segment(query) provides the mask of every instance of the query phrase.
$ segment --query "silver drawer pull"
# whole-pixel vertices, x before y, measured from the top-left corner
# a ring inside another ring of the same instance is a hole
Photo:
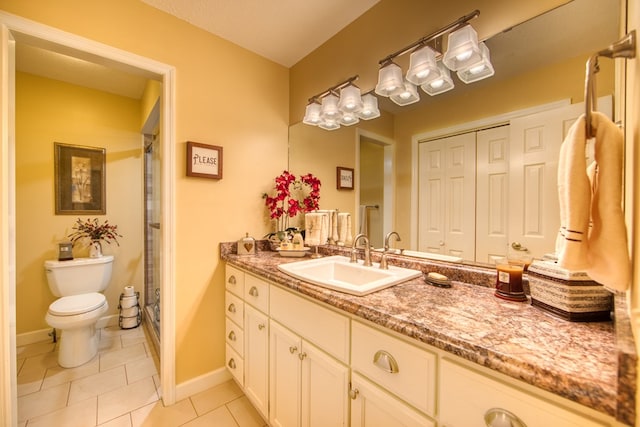
[[[487,427],[526,427],[526,424],[518,417],[514,414],[507,410],[500,408],[492,408],[487,411],[484,416],[485,423]]]
[[[253,296],[254,297],[258,297],[259,293],[256,287],[254,286],[255,287],[251,287],[251,289],[249,291],[249,295]]]
[[[236,335],[234,331],[230,331],[228,335],[228,338],[232,341],[236,341]]]
[[[235,313],[236,312],[236,308],[234,303],[231,303],[228,307],[228,311],[232,313]]]
[[[228,280],[228,283],[234,285],[237,283],[236,279],[234,275],[231,275]]]
[[[234,359],[232,358],[231,358],[228,363],[228,366],[232,369],[236,369],[236,363]]]
[[[374,356],[373,363],[381,369],[389,373],[398,373],[399,369],[398,365],[396,361],[392,355],[386,351],[382,350],[378,350]]]

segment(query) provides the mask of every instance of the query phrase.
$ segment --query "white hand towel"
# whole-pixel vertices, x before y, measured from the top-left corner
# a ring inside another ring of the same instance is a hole
[[[352,215],[348,214],[347,219],[347,226],[346,224],[347,232],[347,236],[345,241],[345,245],[351,245],[353,241],[352,226],[352,221],[351,216]]]
[[[630,263],[627,244],[627,236],[622,207],[622,175],[623,153],[623,133],[608,117],[600,113],[594,112],[592,116],[592,125],[595,131],[596,138],[595,147],[595,161],[589,168],[589,175],[592,186],[592,195],[591,212],[592,228],[589,236],[588,253],[589,268],[585,271],[594,280],[613,290],[623,291],[627,290],[630,279]]]
[[[320,244],[321,240],[321,222],[322,214],[316,213],[305,213],[305,241],[306,245],[311,246],[315,246]]]
[[[368,211],[366,205],[360,205],[359,210],[359,233],[362,234],[368,235]]]
[[[622,183],[622,144],[623,138],[621,130],[603,114],[594,112],[592,116],[592,125],[595,131],[595,161],[587,171],[585,149],[586,144],[585,129],[585,119],[582,115],[571,128],[561,148],[558,170],[558,184],[561,226],[559,240],[557,245],[558,265],[571,270],[584,270],[594,280],[612,290],[625,291],[628,287],[630,276],[630,265],[627,247],[626,230],[621,205]],[[593,223],[589,231],[589,218]]]
[[[320,244],[326,244],[329,238],[330,234],[330,217],[331,217],[329,212],[323,212],[321,218]]]
[[[338,241],[344,243],[346,242],[348,233],[347,224],[349,213],[339,213],[338,216]]]
[[[585,127],[585,120],[582,115],[572,126],[561,146],[558,169],[558,184],[560,215],[560,237],[557,246],[557,253],[561,267],[571,270],[584,270],[588,267],[587,256],[587,251],[589,220],[589,210],[591,198],[589,181],[586,174],[586,165],[585,148],[586,144]]]

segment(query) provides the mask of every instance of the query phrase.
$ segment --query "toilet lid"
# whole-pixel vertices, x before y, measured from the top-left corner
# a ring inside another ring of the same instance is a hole
[[[106,303],[106,299],[104,295],[100,293],[94,292],[93,293],[89,293],[71,296],[61,297],[49,306],[49,313],[54,315],[65,316],[80,314],[94,310],[100,307]]]

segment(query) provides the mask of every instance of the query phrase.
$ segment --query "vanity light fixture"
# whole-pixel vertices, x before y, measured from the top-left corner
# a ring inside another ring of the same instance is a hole
[[[458,71],[457,74],[458,78],[465,83],[471,83],[494,75],[494,69],[490,61],[490,55],[489,50],[484,43],[480,43],[479,47],[481,54],[481,58],[476,62],[471,64],[465,68]]]
[[[373,119],[379,117],[381,113],[378,106],[378,100],[376,96],[371,93],[367,93],[362,96],[363,106],[359,113],[357,114],[360,119],[367,120]]]
[[[343,113],[338,107],[339,97],[332,92],[322,98],[321,105],[321,111],[320,115],[323,120],[337,121],[341,118]]]
[[[406,80],[418,86],[428,83],[439,78],[440,76],[440,71],[437,65],[436,56],[437,52],[430,47],[425,45],[417,48],[410,54],[410,63],[409,68],[406,74]]]
[[[466,25],[461,28],[449,34],[448,39],[448,48],[442,59],[443,63],[452,71],[457,71],[465,69],[481,60],[481,53],[478,41],[477,33],[471,25]]]
[[[303,123],[310,125],[318,125],[321,121],[320,113],[321,111],[321,106],[316,99],[314,99],[306,106],[305,115],[303,119]]]
[[[421,89],[429,95],[434,96],[445,92],[450,90],[454,88],[454,83],[451,77],[450,72],[442,63],[438,63],[438,67],[440,72],[440,76],[436,79],[428,83],[421,85]]]
[[[351,82],[348,86],[346,86],[340,90],[340,99],[338,104],[338,108],[344,113],[350,113],[354,114],[361,110],[363,105],[360,89]]]
[[[398,94],[404,90],[404,84],[403,80],[402,69],[390,59],[390,60],[380,64],[378,82],[375,88],[375,93],[381,96],[387,97]]]
[[[405,81],[403,85],[402,91],[396,94],[390,96],[390,99],[396,104],[400,106],[410,105],[411,104],[419,101],[420,97],[418,93],[416,85],[409,81]]]

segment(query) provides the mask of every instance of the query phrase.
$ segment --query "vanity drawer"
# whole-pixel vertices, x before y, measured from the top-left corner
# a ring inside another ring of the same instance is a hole
[[[322,349],[342,362],[348,364],[349,356],[349,318],[291,293],[276,286],[271,286],[270,305],[271,318],[275,319],[304,338]]]
[[[227,291],[225,294],[225,312],[227,317],[235,322],[238,326],[242,327],[243,323],[244,315],[244,303],[242,299]]]
[[[226,347],[226,366],[229,371],[241,387],[244,387],[244,363],[243,359],[232,347],[227,344]]]
[[[226,265],[225,272],[225,285],[227,290],[231,292],[237,296],[242,297],[244,292],[245,273],[230,265]]]
[[[600,422],[587,415],[582,415],[553,403],[546,399],[539,398],[530,393],[486,376],[476,371],[463,366],[444,357],[441,363],[440,388],[440,426],[449,427],[480,425],[484,425],[485,413],[490,410],[507,411],[513,416],[517,417],[528,427],[562,426],[567,427],[601,427],[611,425],[606,422]],[[512,425],[506,420],[495,420],[494,425]],[[459,410],[464,401],[464,411]]]
[[[228,318],[226,318],[226,340],[227,344],[231,346],[240,356],[244,356],[243,347],[244,349],[244,332],[242,328],[237,325]]]
[[[269,284],[263,280],[251,275],[245,275],[244,296],[245,301],[264,313],[269,313]]]
[[[352,369],[356,370],[407,402],[433,417],[435,410],[436,374],[436,355],[373,328],[357,322],[352,322]]]

